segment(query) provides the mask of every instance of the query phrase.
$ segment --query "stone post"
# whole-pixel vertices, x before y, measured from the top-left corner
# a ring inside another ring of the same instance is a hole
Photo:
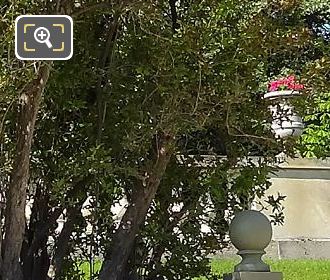
[[[262,259],[262,257],[265,253],[264,249],[269,245],[272,237],[272,230],[271,223],[265,215],[255,210],[247,210],[239,213],[235,216],[230,225],[229,233],[232,244],[239,250],[237,254],[241,256],[242,261],[234,267],[234,272],[229,274],[225,274],[223,278],[225,280],[283,280],[282,272],[270,272],[270,267]]]

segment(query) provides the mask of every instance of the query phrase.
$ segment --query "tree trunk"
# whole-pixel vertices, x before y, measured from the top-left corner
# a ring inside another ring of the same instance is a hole
[[[78,199],[80,200],[76,204],[72,205],[67,208],[67,219],[59,236],[55,242],[55,249],[54,256],[52,262],[52,267],[54,271],[55,275],[55,279],[61,279],[63,271],[63,265],[66,257],[70,251],[70,238],[74,229],[76,224],[80,222],[81,216],[81,209],[84,203],[87,198],[87,193],[84,186],[88,185],[94,178],[94,175],[90,174],[89,175],[79,180],[74,184],[72,188],[68,193],[68,197],[71,197],[73,200]]]
[[[50,264],[50,257],[48,253],[48,249],[47,244],[50,230],[55,229],[57,224],[56,221],[62,212],[62,208],[58,208],[49,214],[48,219],[42,222],[39,221],[37,225],[31,230],[30,234],[34,238],[25,246],[28,247],[24,250],[22,249],[21,255],[23,262],[23,272],[24,280],[44,280],[49,278],[47,276]]]
[[[158,143],[156,152],[156,156],[150,169],[146,176],[144,181],[139,182],[134,191],[129,205],[113,238],[111,247],[102,266],[99,278],[101,280],[122,280],[126,269],[127,262],[132,251],[135,239],[140,227],[144,221],[150,205],[158,189],[161,179],[164,174],[173,151],[171,146],[173,141],[170,136],[163,136],[160,140],[161,144]]]
[[[22,273],[20,263],[20,255],[25,229],[25,213],[27,185],[29,176],[29,160],[33,135],[37,114],[39,108],[41,96],[47,82],[49,75],[49,66],[45,65],[40,68],[38,73],[38,77],[27,85],[21,94],[18,114],[17,133],[16,155],[14,161],[7,196],[5,219],[5,236],[3,244],[3,257],[2,280],[22,280]]]
[[[47,244],[50,230],[55,229],[57,224],[56,221],[63,211],[63,208],[57,208],[51,211],[49,201],[49,195],[46,187],[46,190],[42,189],[43,186],[41,184],[37,186],[36,193],[34,197],[34,201],[28,229],[26,229],[25,238],[22,248],[21,253],[23,276],[24,280],[46,280],[50,262],[50,257],[47,251]]]
[[[69,244],[70,238],[72,233],[78,216],[81,215],[79,207],[71,207],[67,209],[67,221],[66,221],[62,230],[56,242],[56,246],[55,250],[53,264],[54,262],[55,279],[59,279],[62,275],[62,271],[64,259],[67,255],[69,250]]]

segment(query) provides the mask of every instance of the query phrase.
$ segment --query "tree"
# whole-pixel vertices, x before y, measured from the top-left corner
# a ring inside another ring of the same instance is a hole
[[[329,75],[325,69],[327,69],[329,64],[329,58],[328,54],[329,48],[330,31],[329,27],[330,9],[329,4],[320,2],[313,5],[307,5],[307,22],[314,35],[318,42],[314,52],[315,59],[310,68],[308,74],[312,78],[310,82],[313,86],[313,94],[310,99],[311,105],[305,113],[305,118],[306,128],[299,144],[298,149],[303,156],[323,158],[330,156],[329,145],[329,128],[330,96],[328,88],[329,88]]]
[[[75,54],[71,61],[53,63],[39,112],[33,145],[31,141],[33,130],[29,130],[28,149],[24,150],[25,173],[21,183],[12,188],[7,179],[9,170],[13,179],[19,174],[13,159],[21,155],[19,149],[13,149],[13,127],[24,127],[26,119],[15,119],[15,104],[18,88],[28,89],[29,81],[38,77],[33,67],[40,65],[49,69],[49,65],[36,63],[29,65],[12,59],[12,38],[4,33],[1,67],[5,69],[1,77],[1,91],[7,93],[0,101],[4,104],[3,117],[2,158],[4,158],[2,181],[9,190],[6,199],[7,209],[24,221],[24,207],[27,196],[34,199],[31,217],[27,224],[8,219],[13,215],[7,214],[5,230],[6,248],[2,248],[5,262],[1,279],[48,279],[49,266],[53,268],[57,280],[69,276],[77,280],[81,276],[73,271],[78,254],[87,255],[89,249],[81,244],[90,244],[93,252],[105,256],[99,279],[152,279],[159,277],[174,279],[186,279],[202,274],[208,275],[206,254],[224,246],[228,217],[238,210],[246,208],[254,195],[261,197],[270,185],[267,176],[276,155],[283,150],[290,154],[293,150],[294,139],[283,141],[275,139],[268,124],[270,119],[265,101],[261,97],[271,76],[281,74],[284,68],[289,68],[307,80],[315,71],[320,52],[308,20],[309,10],[299,3],[235,1],[228,0],[220,3],[213,1],[123,1],[114,2],[81,1],[73,6],[67,1],[49,2],[5,4],[6,20],[22,13],[38,11],[49,13],[55,9],[75,16]],[[92,237],[84,236],[85,221],[81,218],[80,209],[87,196],[93,197],[90,221],[94,224]],[[114,219],[113,206],[123,199],[127,201],[125,213],[118,224]],[[61,215],[66,218],[62,232],[56,233],[54,223]],[[12,207],[11,193],[20,194],[20,209]],[[31,158],[31,174],[28,189],[26,185],[29,154]],[[11,236],[9,224],[15,225],[22,234]],[[1,29],[12,31],[12,22],[4,20]],[[201,225],[207,225],[211,231],[204,233],[200,231]],[[260,162],[248,160],[251,155],[259,155]],[[30,117],[34,124],[38,103]],[[41,89],[37,87],[32,93],[40,95]],[[49,237],[54,240],[53,250],[49,244]]]

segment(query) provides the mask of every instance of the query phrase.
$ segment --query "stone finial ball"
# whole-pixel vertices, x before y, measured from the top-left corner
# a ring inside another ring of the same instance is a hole
[[[272,236],[272,229],[271,224],[267,217],[263,214],[257,211],[253,210],[245,210],[237,214],[232,221],[229,228],[229,233],[231,241],[235,247],[239,250],[258,250],[256,251],[264,250],[269,244],[271,240]]]

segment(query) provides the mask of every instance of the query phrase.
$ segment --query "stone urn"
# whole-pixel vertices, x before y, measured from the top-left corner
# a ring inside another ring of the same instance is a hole
[[[295,111],[293,106],[289,103],[292,98],[298,98],[302,95],[299,91],[289,90],[279,90],[275,91],[269,92],[264,95],[264,99],[268,99],[271,104],[269,108],[272,115],[272,123],[271,127],[277,137],[281,138],[285,138],[289,136],[299,137],[302,134],[304,126],[302,119]]]

